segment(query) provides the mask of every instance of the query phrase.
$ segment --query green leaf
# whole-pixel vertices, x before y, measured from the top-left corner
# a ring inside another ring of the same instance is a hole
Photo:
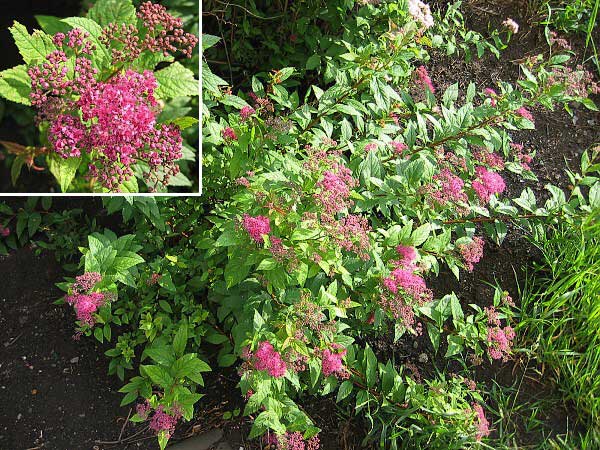
[[[236,356],[230,353],[228,353],[218,357],[218,363],[220,367],[229,367],[235,363],[237,359]]]
[[[448,358],[455,355],[459,353],[463,350],[463,338],[459,336],[453,335],[448,335],[447,338],[448,343],[448,347],[444,358]]]
[[[188,327],[186,323],[183,323],[179,328],[174,338],[173,345],[174,350],[177,356],[181,357],[184,353],[187,345],[188,337]]]
[[[48,34],[53,35],[60,32],[65,33],[71,28],[66,24],[59,18],[52,16],[40,15],[36,15],[35,17],[42,30]]]
[[[186,96],[195,96],[199,95],[200,86],[199,81],[194,78],[194,73],[179,63],[175,62],[169,66],[155,73],[159,86],[156,92],[159,97],[163,99],[167,99]]]
[[[173,377],[169,374],[167,370],[162,367],[154,365],[143,365],[139,367],[141,367],[145,373],[151,380],[154,384],[160,387],[165,388],[170,387],[173,382]]]
[[[25,26],[16,21],[9,29],[12,35],[22,57],[26,64],[29,64],[36,61],[42,61],[46,59],[47,55],[56,49],[51,37],[45,33],[39,30],[35,30],[32,35],[29,34]]]
[[[353,386],[352,382],[348,380],[345,380],[340,386],[338,392],[336,400],[336,402],[340,402],[344,399],[352,392]]]
[[[144,352],[146,354],[155,362],[159,364],[167,366],[171,366],[175,360],[175,357],[172,350],[170,346],[163,345],[161,346],[146,348]]]
[[[25,65],[20,65],[0,72],[0,96],[6,98],[7,100],[26,105],[30,105],[29,96],[31,92],[31,81]]]
[[[411,244],[414,246],[418,246],[422,244],[426,241],[429,236],[431,229],[429,222],[420,226],[413,231],[411,235]]]
[[[28,219],[28,225],[27,223],[28,233],[29,237],[32,237],[37,231],[38,230],[42,220],[41,217],[40,213],[35,213],[31,214]]]
[[[77,172],[77,170],[81,163],[82,159],[79,157],[72,157],[65,159],[55,153],[51,153],[46,159],[50,171],[56,179],[62,192],[67,192],[69,187]]]
[[[589,203],[590,205],[593,209],[600,208],[600,182],[597,182],[590,188],[589,193]]]
[[[87,17],[104,27],[111,23],[119,25],[122,24],[136,24],[136,17],[135,8],[130,0],[97,0],[92,8],[88,12]]]
[[[183,130],[195,125],[195,124],[199,123],[199,120],[194,117],[186,116],[184,117],[180,117],[170,121],[167,123],[172,123],[176,125],[182,130]]]
[[[202,36],[202,49],[205,50],[217,44],[221,39],[222,38],[212,35],[203,33]]]
[[[11,177],[12,185],[15,186],[18,179],[20,175],[22,168],[25,163],[25,161],[22,156],[17,156],[14,160],[11,167]]]
[[[372,349],[367,346],[364,351],[365,355],[365,362],[366,370],[365,374],[367,383],[367,386],[372,387],[374,386],[377,380],[377,358]]]

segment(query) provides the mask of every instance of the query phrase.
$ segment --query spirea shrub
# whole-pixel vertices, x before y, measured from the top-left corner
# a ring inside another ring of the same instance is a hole
[[[185,177],[180,172],[179,162],[184,156],[181,131],[195,124],[197,119],[185,116],[163,120],[162,111],[169,99],[197,95],[200,91],[193,72],[174,60],[175,56],[191,57],[199,38],[184,31],[182,19],[172,16],[163,6],[149,2],[142,3],[137,13],[131,1],[98,0],[85,17],[61,19],[45,16],[37,17],[42,30],[36,30],[30,35],[23,25],[16,22],[10,29],[25,64],[0,73],[0,95],[14,102],[30,105],[35,109],[42,147],[33,149],[34,157],[42,157],[63,191],[71,189],[116,192],[137,192],[142,185],[148,191],[162,190]],[[19,174],[24,155],[17,153],[13,165],[13,182]],[[162,68],[154,72],[159,62]]]
[[[135,421],[147,421],[164,448],[177,422],[191,419],[203,385],[202,373],[210,364],[238,368],[240,394],[246,399],[244,414],[254,418],[250,436],[278,449],[317,449],[320,426],[301,405],[306,396],[330,397],[364,426],[365,442],[381,448],[428,448],[459,449],[483,446],[490,432],[485,396],[471,377],[477,365],[498,363],[513,357],[518,324],[515,301],[499,287],[477,304],[467,304],[453,293],[439,297],[430,286],[444,266],[458,279],[475,268],[491,244],[502,244],[511,221],[534,233],[547,220],[571,220],[574,215],[600,206],[597,160],[585,153],[581,176],[574,176],[571,196],[549,184],[546,202],[539,205],[531,188],[515,198],[507,197],[507,171],[522,179],[536,179],[530,168],[534,152],[512,139],[513,130],[534,129],[537,110],[578,102],[595,109],[589,97],[572,94],[556,77],[569,58],[565,52],[533,58],[522,67],[524,77],[513,84],[504,81],[478,90],[474,84],[439,89],[427,66],[431,49],[466,58],[488,51],[498,55],[515,27],[491,33],[489,39],[465,29],[457,4],[441,16],[418,2],[366,2],[361,8],[341,1],[335,15],[327,17],[337,34],[312,25],[314,10],[300,24],[324,42],[316,62],[311,51],[297,67],[284,65],[259,72],[236,93],[203,62],[204,106],[205,197],[201,199],[106,199],[109,214],[120,211],[135,235],[91,234],[80,267],[86,278],[101,280],[87,290],[76,277],[62,285],[78,319],[78,333],[109,341],[118,329],[117,345],[108,351],[111,371],[126,379],[124,404],[137,402]],[[380,338],[411,344],[421,336],[431,345],[431,355],[413,362],[387,355],[373,344]],[[100,293],[104,300],[88,305],[75,299]],[[451,374],[442,370],[454,359],[465,369]],[[203,35],[203,48],[218,46],[218,37]],[[440,371],[419,370],[429,356]],[[129,377],[135,358],[140,357],[139,374]]]

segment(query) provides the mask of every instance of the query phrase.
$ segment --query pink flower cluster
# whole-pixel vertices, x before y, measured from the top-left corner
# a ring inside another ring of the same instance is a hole
[[[431,299],[432,293],[427,287],[423,278],[416,274],[411,270],[405,269],[398,267],[391,272],[391,276],[384,279],[384,285],[388,290],[394,294],[403,293],[420,304]]]
[[[98,309],[101,306],[105,303],[105,295],[99,292],[94,292],[89,294],[84,294],[78,293],[65,297],[66,302],[73,305],[77,315],[77,319],[90,327],[94,325],[95,321],[93,315]]]
[[[8,237],[11,233],[10,229],[9,228],[2,225],[0,225],[0,236],[3,237]]]
[[[474,403],[473,402],[472,407],[475,412],[477,421],[476,424],[477,428],[476,439],[480,440],[484,437],[488,436],[490,433],[489,427],[489,423],[486,417],[483,409],[481,405]]]
[[[240,111],[240,120],[245,121],[257,112],[255,109],[249,106],[244,106]]]
[[[334,374],[340,375],[342,378],[346,377],[347,373],[342,361],[343,358],[347,353],[346,349],[342,349],[338,344],[332,344],[330,349],[325,349],[322,354],[322,372],[325,377]]]
[[[502,328],[498,326],[488,328],[487,338],[488,352],[489,356],[494,360],[503,359],[504,361],[508,360],[511,352],[512,341],[515,337],[515,331],[509,326]]]
[[[238,137],[234,130],[230,127],[225,127],[221,132],[221,134],[226,141],[237,141]]]
[[[270,434],[265,439],[267,446],[271,446],[277,450],[320,450],[320,440],[318,435],[312,437],[307,440],[305,440],[301,432],[286,432],[285,434],[277,436]]]
[[[287,369],[286,365],[281,356],[268,341],[261,341],[254,355],[254,368],[258,370],[263,370],[268,372],[270,376],[277,378],[283,377],[285,374]]]
[[[485,88],[483,91],[484,95],[485,95],[490,98],[490,102],[491,106],[496,106],[497,104],[497,99],[498,95],[494,89],[490,88]]]
[[[331,169],[324,172],[323,177],[316,185],[321,191],[314,195],[315,198],[322,208],[325,214],[332,215],[345,209],[353,204],[349,199],[351,189],[357,185],[357,181],[353,178],[351,170],[341,164],[333,163]]]
[[[489,171],[484,167],[478,166],[475,171],[476,179],[472,184],[472,186],[483,205],[488,203],[492,195],[502,193],[505,189],[506,185],[502,177],[497,173]]]
[[[369,152],[377,150],[378,146],[377,143],[369,143],[365,145],[364,149],[365,153],[369,153]]]
[[[171,412],[167,413],[162,405],[159,405],[155,411],[150,421],[149,428],[157,434],[162,432],[166,433],[167,437],[170,437],[175,430],[176,425],[178,421],[183,415],[181,409],[175,405],[171,408]]]
[[[391,141],[390,144],[393,150],[394,154],[398,155],[402,155],[408,148],[408,147],[405,143],[397,141]]]
[[[458,249],[465,265],[466,269],[470,272],[472,272],[476,263],[478,263],[483,256],[483,252],[484,242],[480,237],[474,236],[469,244],[459,244]]]
[[[534,118],[530,111],[524,107],[521,107],[515,111],[517,115],[530,121],[533,123],[535,122]]]
[[[426,68],[424,66],[420,66],[415,70],[417,84],[423,88],[428,89],[431,93],[435,93],[435,88]]]
[[[493,151],[489,151],[484,148],[477,148],[473,153],[475,160],[481,164],[497,170],[503,170],[505,166],[504,159],[499,155]]]
[[[443,206],[449,203],[468,203],[468,198],[463,189],[464,187],[464,181],[459,177],[455,175],[448,169],[444,168],[437,174],[432,177],[435,184],[430,184],[425,187],[425,192],[429,194],[432,200],[439,205]]]
[[[100,274],[96,272],[89,272],[77,277],[71,288],[72,294],[65,296],[65,301],[73,306],[76,312],[77,319],[90,327],[94,325],[95,321],[93,314],[105,303],[107,299],[106,295],[100,292],[90,292],[93,288],[102,278]]]
[[[137,16],[143,22],[143,26],[140,30],[134,24],[110,24],[104,28],[99,38],[100,42],[110,49],[113,61],[117,62],[132,61],[139,57],[142,52],[146,50],[155,53],[162,53],[165,57],[180,50],[186,57],[191,58],[193,50],[198,42],[198,37],[183,30],[183,22],[181,18],[177,18],[169,14],[164,6],[147,1],[141,4]],[[141,34],[141,30],[145,30],[144,35]]]
[[[548,79],[548,83],[552,85],[563,85],[565,89],[564,93],[569,96],[581,98],[586,98],[591,94],[600,94],[600,84],[594,80],[593,74],[585,69],[583,65],[578,65],[574,70],[569,67],[562,67],[554,68],[552,73]]]
[[[408,9],[409,13],[415,21],[420,23],[422,27],[426,29],[431,27],[434,25],[434,21],[429,5],[420,0],[408,0]]]
[[[271,231],[269,218],[265,216],[259,216],[253,217],[245,213],[242,219],[242,225],[248,233],[252,239],[258,243],[263,243],[263,235],[268,235]]]
[[[149,167],[146,179],[167,184],[169,176],[178,174],[179,168],[175,162],[182,157],[182,140],[179,127],[172,124],[156,124],[157,104],[154,95],[157,83],[153,73],[149,71],[140,74],[129,70],[125,73],[114,77],[106,83],[99,82],[83,91],[76,105],[81,110],[81,118],[68,114],[60,114],[50,123],[49,140],[56,152],[64,158],[82,155],[82,151],[93,153],[96,157],[89,168],[91,177],[97,177],[104,187],[113,190],[131,177],[133,172],[131,166],[137,162],[144,161]],[[159,170],[165,172],[159,176]]]
[[[369,260],[370,258],[368,251],[370,247],[369,233],[371,229],[368,220],[362,216],[354,214],[350,214],[336,221],[332,216],[323,216],[322,221],[323,225],[335,244],[344,250],[352,252],[358,255],[362,260]]]
[[[523,150],[523,144],[517,144],[513,142],[510,145],[518,162],[524,170],[532,170],[530,165],[533,160],[533,156]]]
[[[29,69],[28,74],[31,80],[31,90],[30,97],[31,103],[38,111],[37,120],[53,119],[62,112],[73,108],[75,104],[72,98],[91,88],[96,82],[97,69],[93,68],[89,57],[95,48],[91,42],[86,40],[90,35],[78,28],[74,28],[66,34],[58,33],[54,36],[53,40],[58,49],[46,55],[46,61]],[[73,68],[69,67],[67,52],[76,54]]]
[[[419,270],[415,264],[416,256],[416,251],[413,247],[399,246],[396,249],[401,259],[391,263],[395,266],[389,277],[383,278],[383,285],[388,292],[383,293],[380,299],[380,305],[396,319],[401,319],[404,326],[408,328],[414,328],[415,322],[415,317],[413,309],[413,305],[421,305],[432,300],[433,294],[431,290],[427,288],[425,281],[421,276],[416,273]]]

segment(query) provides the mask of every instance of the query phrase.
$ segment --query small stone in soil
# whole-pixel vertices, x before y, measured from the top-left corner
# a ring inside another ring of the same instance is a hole
[[[71,359],[70,362],[70,363],[74,364],[78,363],[79,359],[79,357],[75,357]]]
[[[427,354],[423,353],[421,353],[418,358],[419,362],[422,363],[426,363],[428,362],[428,358]]]

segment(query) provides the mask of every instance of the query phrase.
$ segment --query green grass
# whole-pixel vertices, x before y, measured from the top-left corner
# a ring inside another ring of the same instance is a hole
[[[544,375],[554,382],[564,400],[572,403],[580,425],[591,430],[600,422],[600,211],[595,211],[581,223],[575,225],[564,223],[549,231],[545,239],[535,243],[543,253],[543,263],[536,267],[522,298],[521,334],[525,335],[532,354],[542,364]],[[598,428],[595,435],[587,439],[598,439]]]

